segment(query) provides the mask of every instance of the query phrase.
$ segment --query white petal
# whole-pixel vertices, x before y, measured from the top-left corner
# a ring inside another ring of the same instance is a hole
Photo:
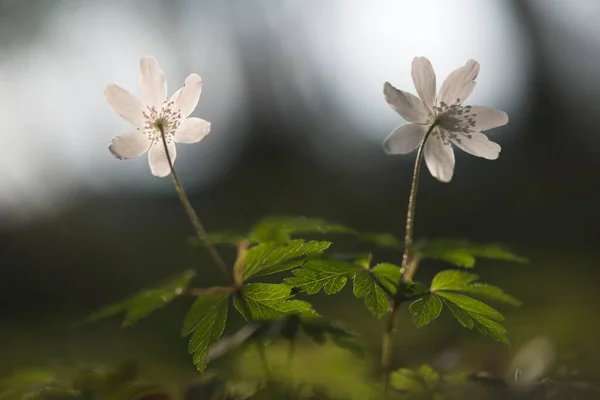
[[[428,108],[432,108],[434,104],[436,92],[436,77],[431,62],[425,57],[414,57],[412,64],[412,76],[415,87],[419,96],[423,102]]]
[[[474,132],[470,134],[471,138],[464,137],[463,135],[460,135],[461,141],[453,140],[453,143],[458,147],[464,151],[475,156],[491,160],[497,159],[502,148],[497,143],[490,141],[486,135],[478,132]]]
[[[445,102],[447,104],[453,104],[457,102],[461,105],[463,103],[473,90],[476,84],[475,80],[479,72],[480,66],[477,61],[470,59],[465,65],[455,70],[446,78],[441,87],[437,99],[437,103]]]
[[[179,143],[195,143],[200,141],[204,138],[210,133],[211,123],[205,120],[198,118],[188,118],[183,120],[181,124],[178,128],[174,135],[174,140]]]
[[[387,154],[407,154],[409,153],[419,146],[426,132],[427,126],[409,123],[398,127],[385,139],[383,144],[384,150]]]
[[[432,176],[443,182],[450,182],[452,178],[454,169],[455,161],[454,152],[450,144],[444,144],[436,127],[436,131],[430,136],[425,145],[425,158],[426,164]]]
[[[149,164],[152,174],[158,177],[167,177],[171,172],[171,170],[162,139],[155,142],[150,149],[149,154]],[[171,140],[167,140],[167,145],[172,164],[175,164],[176,154],[176,150],[175,143]]]
[[[144,126],[145,120],[143,113],[146,107],[139,99],[118,85],[112,84],[105,87],[104,94],[106,99],[112,109],[126,121],[138,127]]]
[[[182,118],[187,118],[197,106],[200,96],[202,88],[202,80],[200,76],[196,74],[191,74],[186,78],[184,86],[172,95],[170,101],[173,101],[180,111]]]
[[[162,105],[166,101],[167,91],[167,87],[164,73],[159,67],[156,59],[151,56],[147,56],[140,59],[140,69],[139,82],[141,98],[149,107]]]
[[[113,137],[109,146],[110,152],[116,157],[120,159],[127,159],[136,158],[148,151],[152,142],[149,140],[148,136],[143,134],[139,131],[133,131]]]
[[[478,131],[486,130],[505,125],[507,124],[509,119],[507,114],[505,112],[488,107],[482,106],[472,106],[471,109],[470,114],[474,115],[475,124],[474,129]]]
[[[399,90],[392,86],[389,82],[385,82],[384,87],[384,93],[385,99],[391,107],[393,109],[405,119],[410,122],[417,123],[426,123],[429,117],[429,113],[423,103],[418,97],[406,92]]]

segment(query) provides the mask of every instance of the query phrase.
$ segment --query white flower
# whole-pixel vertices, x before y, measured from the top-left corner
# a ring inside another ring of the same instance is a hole
[[[414,57],[412,64],[412,78],[419,97],[395,88],[387,81],[384,85],[385,99],[394,110],[410,123],[397,127],[384,141],[384,150],[389,154],[407,154],[419,146],[429,128],[436,124],[425,145],[425,161],[430,172],[434,177],[443,182],[448,182],[452,179],[455,161],[452,143],[469,154],[493,160],[499,156],[500,146],[487,138],[481,131],[504,125],[509,121],[505,112],[482,106],[463,106],[463,103],[473,90],[476,84],[475,80],[479,72],[479,63],[471,59],[463,66],[453,71],[445,80],[436,96],[436,77],[430,61],[424,57]]]
[[[158,177],[164,177],[170,174],[170,167],[161,134],[164,133],[171,162],[175,163],[176,151],[175,143],[197,143],[209,134],[211,126],[209,122],[199,118],[188,118],[198,103],[202,87],[202,81],[200,75],[192,74],[186,78],[184,86],[176,92],[167,101],[167,88],[164,73],[159,67],[155,57],[143,57],[140,61],[140,72],[139,81],[141,100],[117,85],[113,84],[107,86],[104,92],[106,98],[111,108],[125,120],[135,126],[136,130],[113,137],[108,148],[114,156],[120,159],[127,159],[136,158],[149,151],[149,164],[152,174]]]

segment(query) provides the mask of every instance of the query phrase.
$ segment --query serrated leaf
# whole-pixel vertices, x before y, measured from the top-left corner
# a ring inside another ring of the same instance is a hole
[[[457,266],[470,268],[474,266],[477,258],[485,258],[523,263],[528,260],[515,254],[505,249],[501,246],[497,244],[478,244],[463,240],[453,239],[435,239],[420,245],[420,254],[423,259],[429,258],[445,261]]]
[[[387,295],[374,279],[369,271],[360,271],[354,275],[354,283],[353,292],[356,297],[365,299],[365,304],[367,308],[374,315],[379,318],[383,316],[390,309],[389,299]]]
[[[432,291],[447,290],[451,290],[461,288],[478,279],[479,277],[474,274],[456,270],[446,270],[437,274],[432,281],[431,288]]]
[[[189,353],[193,356],[193,361],[198,371],[203,372],[207,366],[209,350],[223,334],[227,318],[229,302],[229,295],[224,293],[199,296],[192,306],[185,318],[182,330],[182,335],[185,336],[192,334],[188,348]]]
[[[293,287],[281,284],[252,283],[246,285],[235,299],[234,304],[236,308],[245,319],[249,321],[260,321],[276,319],[292,314],[311,315],[316,315],[310,303],[299,300],[289,300],[292,298],[291,289]]]
[[[129,298],[117,303],[112,304],[101,310],[90,315],[85,322],[91,322],[109,318],[125,313],[123,325],[130,326],[151,313],[163,307],[177,297],[184,293],[195,274],[192,270],[188,270],[171,279],[163,285],[156,288],[145,290]]]
[[[414,322],[417,327],[421,327],[428,324],[433,320],[439,317],[442,310],[443,304],[441,300],[435,295],[428,295],[417,300],[409,305],[409,310],[412,316]]]
[[[387,263],[380,263],[375,266],[371,269],[371,273],[378,279],[379,283],[386,287],[388,291],[395,294],[399,283],[401,278],[401,271],[399,266],[393,264]]]
[[[501,288],[491,285],[483,283],[473,283],[471,284],[456,290],[462,293],[472,295],[476,297],[483,298],[490,300],[515,306],[521,305],[520,301],[504,292]]]
[[[261,220],[252,228],[249,236],[251,240],[262,243],[275,242],[280,243],[284,243],[291,240],[291,236],[301,234],[330,234],[337,233],[356,234],[355,230],[351,228],[335,223],[330,222],[323,219],[287,216],[271,216]]]
[[[317,294],[320,290],[324,290],[326,294],[331,295],[336,293],[343,289],[347,282],[347,280],[352,278],[356,272],[362,270],[358,266],[337,260],[315,259],[304,263],[302,267],[292,271],[295,277],[285,278],[285,284],[298,288],[310,295]]]
[[[498,287],[480,282],[474,282],[479,278],[475,274],[454,270],[447,270],[439,273],[435,276],[432,282],[431,291],[436,292],[443,291],[447,292],[465,294],[476,297],[517,306],[522,303],[506,293]]]
[[[496,310],[484,303],[471,297],[456,293],[440,292],[436,292],[437,295],[453,303],[457,306],[469,313],[472,317],[475,314],[498,321],[504,321],[504,317]]]
[[[301,265],[308,259],[322,254],[331,244],[331,242],[321,241],[310,241],[306,242],[300,239],[296,239],[282,245],[274,243],[265,243],[252,247],[247,251],[243,275],[244,279],[271,274],[294,268]]]
[[[455,303],[448,301],[444,298],[444,302],[461,325],[471,330],[474,327],[481,333],[499,342],[508,344],[509,342],[506,329],[501,324],[485,315],[477,313],[471,312],[459,306]]]

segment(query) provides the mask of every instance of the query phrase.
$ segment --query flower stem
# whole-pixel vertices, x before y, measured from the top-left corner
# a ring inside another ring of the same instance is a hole
[[[169,152],[165,135],[162,127],[160,127],[162,141],[171,173],[171,175],[181,202],[192,224],[198,239],[205,245],[224,277],[229,281],[231,281],[231,277],[226,266],[226,265],[214,246],[207,240],[207,234],[197,214],[193,208],[187,196],[176,172]]]
[[[405,296],[405,285],[411,281],[418,265],[418,260],[412,260],[413,231],[416,206],[416,198],[418,187],[418,182],[426,143],[438,122],[434,122],[427,131],[422,140],[418,150],[414,166],[413,175],[407,213],[404,248],[401,269],[401,281],[398,287],[397,294],[391,299],[391,307],[392,309],[382,341],[382,384],[384,391],[387,395],[389,384],[389,377],[392,354],[392,335],[394,328],[396,315],[401,304],[409,298]]]
[[[415,272],[407,275],[408,269],[412,268],[411,263],[413,239],[413,232],[416,207],[416,198],[418,187],[418,183],[423,156],[424,156],[425,144],[438,122],[434,122],[427,131],[419,147],[414,167],[411,188],[409,199],[406,221],[405,237],[404,246],[404,251],[402,261],[403,283],[407,283],[406,278],[411,279]]]

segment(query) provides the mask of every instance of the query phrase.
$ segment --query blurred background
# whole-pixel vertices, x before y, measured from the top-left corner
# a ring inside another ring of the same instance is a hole
[[[0,0],[0,118],[2,124],[0,160],[0,376],[22,367],[111,362],[128,358],[139,359],[165,381],[195,374],[178,327],[186,306],[184,300],[130,329],[120,329],[117,321],[81,328],[73,326],[91,311],[191,266],[198,271],[200,285],[219,283],[219,275],[202,249],[187,246],[186,238],[194,234],[169,179],[157,179],[150,174],[146,158],[118,162],[106,149],[111,138],[129,128],[106,104],[102,89],[113,82],[137,94],[138,61],[144,55],[155,55],[166,74],[170,94],[181,86],[188,73],[199,73],[204,82],[201,100],[193,115],[212,121],[212,133],[199,145],[178,147],[177,169],[197,211],[209,231],[245,230],[267,213],[322,217],[365,231],[402,234],[414,156],[385,156],[380,143],[403,120],[383,101],[382,82],[415,93],[409,71],[413,56],[428,56],[441,82],[448,73],[471,57],[482,63],[477,88],[468,102],[506,110],[511,122],[489,134],[503,148],[499,160],[492,162],[457,152],[455,178],[446,185],[422,174],[416,223],[417,237],[458,237],[503,243],[531,261],[526,266],[480,261],[477,273],[525,302],[519,310],[507,310],[507,323],[513,347],[498,345],[444,317],[439,323],[416,331],[405,312],[399,322],[403,339],[396,342],[395,365],[420,365],[454,354],[468,367],[502,373],[520,346],[537,337],[546,337],[556,348],[557,357],[592,374],[597,372],[599,326],[597,320],[600,241],[600,141],[598,103],[600,96],[600,2],[593,0],[428,1],[298,0],[142,1]],[[316,308],[361,333],[376,361],[382,324],[374,324],[359,301],[345,293]],[[434,270],[423,267],[425,277]]]

